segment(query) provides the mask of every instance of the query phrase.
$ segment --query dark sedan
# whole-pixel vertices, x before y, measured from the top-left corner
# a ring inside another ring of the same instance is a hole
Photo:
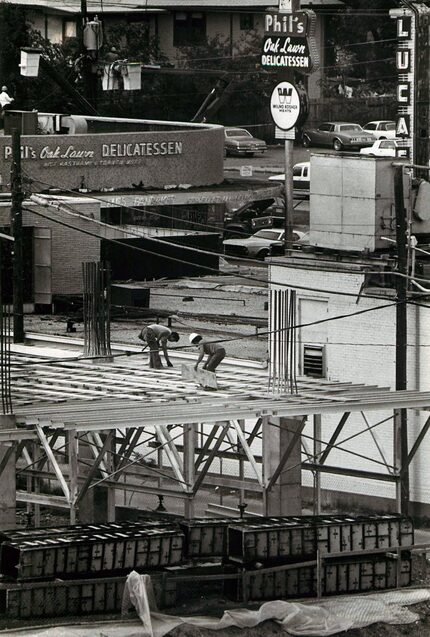
[[[303,132],[303,144],[305,147],[316,146],[326,146],[333,147],[335,151],[358,149],[372,145],[376,138],[371,133],[365,132],[359,124],[344,122],[324,122],[316,128],[305,128]]]

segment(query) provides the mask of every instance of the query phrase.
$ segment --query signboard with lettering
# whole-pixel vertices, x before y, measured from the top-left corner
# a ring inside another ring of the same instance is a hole
[[[24,171],[34,180],[33,189],[47,189],[49,183],[53,188],[78,189],[83,180],[89,190],[108,190],[138,187],[162,188],[182,185],[201,186],[223,182],[223,167],[224,133],[222,127],[182,130],[76,135],[44,135],[22,136],[21,154]],[[9,184],[12,158],[11,137],[5,136],[0,138],[0,171],[4,184]]]
[[[414,121],[414,88],[415,77],[414,44],[415,16],[406,14],[404,9],[390,10],[391,17],[395,18],[396,22],[398,42],[398,48],[396,54],[396,68],[398,73],[397,90],[397,110],[398,114],[396,124],[396,136],[402,139],[398,143],[396,150],[396,156],[401,157],[412,157],[413,153]]]
[[[307,13],[301,12],[294,14],[281,14],[274,12],[268,12],[265,16],[265,35],[288,35],[306,37],[308,33],[308,29],[309,17]]]
[[[274,122],[278,128],[284,131],[290,130],[300,123],[303,118],[308,113],[304,113],[302,97],[296,86],[289,82],[285,81],[278,84],[274,89],[271,96],[271,114]]]
[[[316,26],[316,15],[312,10],[289,13],[270,12],[265,17],[265,35],[263,43],[261,59],[261,67],[269,69],[289,69],[305,75],[316,70],[319,65],[319,59],[315,36]]]
[[[299,38],[266,36],[263,45],[263,53],[261,59],[261,65],[266,68],[288,68],[301,71],[306,73],[312,71],[312,62],[308,46],[306,40]]]

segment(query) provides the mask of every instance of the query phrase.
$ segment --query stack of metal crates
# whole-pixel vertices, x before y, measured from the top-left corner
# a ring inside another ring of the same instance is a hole
[[[174,604],[174,587],[166,584],[164,575],[160,571],[165,567],[183,563],[184,536],[177,524],[150,518],[141,521],[106,524],[80,525],[0,532],[0,572],[2,576],[0,583],[0,611],[11,617],[47,616],[99,612],[120,612],[126,574],[133,570],[141,572],[154,572],[155,593],[161,607]]]
[[[411,557],[407,550],[401,551],[401,547],[410,547],[414,541],[414,530],[410,519],[395,515],[374,515],[370,516],[330,516],[265,518],[228,526],[228,560],[241,566],[243,576],[232,589],[235,597],[258,600],[269,599],[314,596],[319,592],[323,595],[370,591],[410,585],[411,579]],[[398,557],[392,552],[399,549],[400,553]]]
[[[230,518],[207,518],[185,521],[148,518],[130,522],[71,526],[0,532],[0,611],[10,617],[36,617],[115,612],[120,612],[126,575],[132,570],[151,574],[157,601],[161,608],[175,605],[179,593],[188,599],[196,594],[209,593],[224,583],[224,593],[241,601],[298,598],[309,596],[354,593],[406,586],[411,583],[411,559],[409,549],[414,543],[414,529],[410,519],[396,515],[373,515],[369,516],[321,516]]]

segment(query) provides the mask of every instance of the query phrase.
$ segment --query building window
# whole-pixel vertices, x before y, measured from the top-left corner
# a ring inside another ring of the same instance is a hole
[[[325,357],[324,346],[308,345],[303,345],[303,375],[317,378],[321,378],[325,377]]]
[[[251,13],[244,13],[240,15],[240,29],[243,30],[252,30],[254,27],[254,15]]]
[[[76,21],[69,20],[65,20],[63,23],[63,39],[72,38],[78,37],[77,36],[77,30]]]
[[[173,42],[174,46],[190,46],[204,43],[206,38],[206,19],[204,14],[199,12],[176,12],[174,16],[174,29]]]

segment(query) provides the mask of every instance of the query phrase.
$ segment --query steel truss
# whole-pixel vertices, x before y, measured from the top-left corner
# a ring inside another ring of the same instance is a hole
[[[307,417],[302,418],[292,434],[289,443],[278,457],[274,471],[269,476],[262,463],[261,451],[256,452],[256,440],[263,440],[263,444],[270,444],[271,430],[280,426],[275,419],[265,416],[252,421],[234,420],[216,421],[203,432],[202,423],[187,423],[170,426],[164,425],[130,427],[122,431],[114,429],[87,432],[69,425],[62,427],[36,424],[29,430],[12,430],[21,437],[2,442],[6,450],[0,462],[0,477],[10,461],[16,455],[17,474],[27,477],[27,489],[17,491],[17,500],[32,506],[38,520],[41,505],[70,509],[70,522],[75,523],[82,500],[97,486],[103,486],[109,491],[124,490],[175,498],[183,501],[185,516],[194,516],[194,500],[201,490],[218,486],[237,490],[242,504],[245,491],[259,492],[264,500],[278,481],[281,473],[296,468],[289,463],[294,449],[301,442],[305,457],[301,462],[301,468],[314,473],[314,499],[317,513],[321,511],[321,472],[393,483],[397,486],[397,509],[400,510],[400,493],[402,477],[412,462],[430,426],[430,416],[409,452],[406,467],[391,465],[374,435],[376,458],[365,457],[373,461],[379,470],[371,471],[333,465],[326,462],[334,450],[341,449],[350,438],[340,439],[351,412],[343,412],[329,440],[321,440],[319,413],[314,415],[314,431],[312,436],[305,436],[303,432]],[[214,460],[224,458],[238,462],[235,475],[221,474],[213,469]],[[363,412],[364,428],[354,436],[358,438],[388,420],[371,425]],[[61,493],[42,492],[40,483],[47,481]],[[160,459],[160,451],[163,457],[162,463],[147,463],[154,458]],[[8,430],[2,430],[2,439],[7,438]],[[313,443],[313,451],[309,449],[308,440]],[[112,522],[114,515],[113,508],[109,515]],[[348,451],[357,457],[362,454]],[[141,483],[149,478],[150,484]],[[143,445],[146,451],[139,452]]]
[[[267,393],[267,370],[226,362],[218,375],[219,391],[212,395],[181,378],[176,360],[174,369],[150,370],[141,358],[114,358],[109,365],[83,360],[51,360],[14,355],[12,362],[14,416],[2,416],[7,419],[0,430],[0,477],[16,458],[17,475],[26,478],[26,487],[18,490],[17,499],[33,506],[37,517],[40,505],[68,508],[73,522],[89,497],[103,486],[111,495],[120,490],[170,497],[181,503],[188,518],[194,515],[196,496],[216,486],[237,490],[239,503],[243,505],[246,491],[261,494],[265,512],[275,513],[272,495],[281,489],[293,488],[292,475],[303,469],[313,473],[315,512],[321,511],[321,474],[328,473],[396,484],[397,502],[393,504],[399,511],[408,470],[430,426],[428,418],[402,465],[400,444],[401,409],[426,410],[430,405],[430,392],[408,391],[391,391],[385,388],[307,378],[297,379],[297,394]],[[373,463],[374,471],[340,465],[333,461],[333,450],[339,450]],[[383,449],[375,434],[375,427],[392,420],[394,451]],[[322,437],[322,421],[327,414],[338,421],[327,440]],[[361,415],[364,427],[357,433],[346,435],[352,414]],[[371,457],[360,453],[360,438],[372,442]],[[224,459],[235,461],[235,468],[229,473],[216,467]],[[382,420],[372,424],[375,412],[385,412]],[[114,516],[111,496],[107,519]],[[356,441],[352,447],[343,448],[353,437]],[[57,487],[55,495],[45,484]],[[12,417],[17,427],[10,425]]]

